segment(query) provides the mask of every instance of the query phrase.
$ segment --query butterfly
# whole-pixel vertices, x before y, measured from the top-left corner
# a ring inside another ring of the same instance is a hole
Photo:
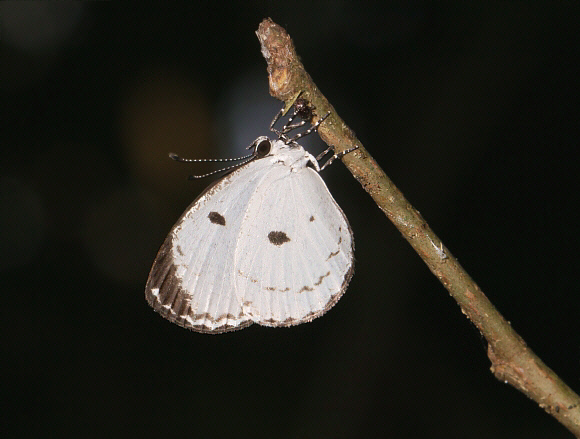
[[[259,137],[247,148],[253,150],[246,162],[222,170],[234,169],[210,186],[191,204],[174,225],[158,252],[150,272],[146,287],[146,300],[163,317],[185,328],[204,333],[219,333],[237,330],[255,323],[275,327],[295,325],[313,320],[334,306],[346,290],[354,269],[354,239],[347,219],[318,173],[336,159],[356,148],[334,155],[321,167],[318,162],[332,147],[315,158],[296,142],[301,137],[315,131],[330,113],[321,118],[307,130],[290,138],[287,134],[307,122],[291,124],[296,115],[311,114],[301,104],[280,131],[273,127],[283,113],[282,108],[269,126],[278,138]],[[185,159],[170,153],[173,159],[187,162],[200,160]]]

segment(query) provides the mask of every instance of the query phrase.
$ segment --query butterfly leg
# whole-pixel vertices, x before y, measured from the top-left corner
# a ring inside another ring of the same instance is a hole
[[[341,158],[345,155],[359,148],[358,144],[357,146],[354,147],[340,152],[341,153],[335,153],[324,163],[320,169],[321,171],[323,170],[328,166],[335,160]],[[332,150],[334,152],[334,148],[332,145],[316,157],[317,161],[323,158],[326,154]]]
[[[286,123],[281,130],[274,129],[274,126],[282,116],[284,113],[284,107],[278,112],[272,121],[269,129],[279,135],[280,133],[285,134],[295,129],[305,125],[307,123],[305,119],[308,114],[305,109],[306,107],[303,99],[298,98],[294,106],[294,111],[292,115]],[[299,114],[303,120],[300,123],[292,124],[293,121]]]
[[[298,134],[292,138],[292,141],[296,141],[296,140],[309,134],[317,130],[321,123],[331,114],[330,111],[327,114],[322,117],[312,126],[307,130],[303,132]]]
[[[293,120],[298,114],[298,110],[296,110],[285,125],[282,128],[282,133],[287,133],[306,124],[306,121],[303,120],[300,122],[292,125],[291,123]]]
[[[320,160],[332,150],[334,150],[334,148],[333,146],[329,146],[329,147],[317,156],[316,155],[316,159],[319,161]]]
[[[287,133],[292,130],[300,127],[304,125],[313,118],[313,111],[312,107],[307,100],[301,97],[303,91],[301,91],[295,100],[293,105],[294,109],[294,113],[282,129],[282,133]],[[301,122],[296,124],[292,125],[292,121],[296,118],[297,115],[301,118]]]
[[[284,110],[284,108],[281,108],[280,110],[275,116],[272,121],[270,125],[270,130],[277,133],[278,132],[275,128],[274,130],[274,126],[283,114]]]

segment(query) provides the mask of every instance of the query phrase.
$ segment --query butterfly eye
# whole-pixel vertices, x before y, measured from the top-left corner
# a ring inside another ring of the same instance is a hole
[[[263,140],[257,145],[256,149],[256,153],[258,157],[263,157],[269,154],[271,149],[271,144],[269,140]]]

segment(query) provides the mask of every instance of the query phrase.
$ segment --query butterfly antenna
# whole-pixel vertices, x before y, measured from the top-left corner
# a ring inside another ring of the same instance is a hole
[[[213,171],[202,175],[192,175],[188,176],[188,180],[199,179],[204,178],[221,172],[236,168],[250,161],[254,158],[254,154],[251,155],[247,157],[252,157],[240,163],[237,163],[233,165]]]
[[[226,162],[244,160],[254,155],[252,154],[236,158],[228,158],[206,159],[189,159],[181,157],[174,153],[169,153],[169,157],[173,160],[180,162],[186,163],[195,162]]]
[[[174,153],[169,153],[169,156],[172,160],[184,163],[199,162],[228,162],[244,160],[242,162],[238,163],[201,175],[192,175],[188,176],[189,180],[204,178],[215,174],[235,168],[244,164],[250,161],[255,157],[255,153],[250,154],[245,156],[236,158],[210,159],[189,159],[183,158]]]

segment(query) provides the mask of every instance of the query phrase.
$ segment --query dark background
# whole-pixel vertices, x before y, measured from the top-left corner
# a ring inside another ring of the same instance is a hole
[[[577,2],[279,2],[246,2],[236,6],[185,1],[153,5],[143,2],[5,2],[1,3],[0,118],[0,230],[3,342],[4,422],[10,437],[349,437],[378,436],[397,438],[568,438],[572,435],[529,399],[490,375],[485,342],[419,258],[340,162],[322,173],[330,189],[350,220],[356,240],[356,272],[346,294],[329,313],[313,322],[286,330],[254,326],[237,332],[214,336],[189,332],[159,317],[144,301],[144,285],[155,253],[174,221],[210,180],[188,183],[186,176],[214,168],[174,163],[166,155],[171,151],[193,158],[239,156],[256,136],[268,133],[268,123],[282,104],[269,96],[266,69],[254,31],[267,16],[288,30],[310,75],[361,141],[532,349],[574,389],[580,392],[580,356],[577,206],[579,11]],[[324,146],[311,137],[308,147],[315,154]]]

